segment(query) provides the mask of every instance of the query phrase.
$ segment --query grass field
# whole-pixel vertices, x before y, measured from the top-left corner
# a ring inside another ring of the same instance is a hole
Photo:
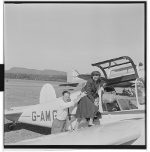
[[[4,109],[10,110],[9,109],[12,107],[26,106],[30,105],[34,105],[39,103],[40,92],[43,85],[47,83],[48,83],[52,84],[56,92],[56,96],[59,97],[60,97],[63,90],[70,89],[67,87],[59,87],[59,84],[63,82],[53,82],[41,81],[25,80],[21,80],[7,79],[5,82],[4,101]],[[50,134],[51,131],[50,128],[41,127],[20,123],[17,124],[14,130],[10,131],[9,131],[7,127],[9,123],[12,123],[4,118],[4,144],[11,143],[23,140],[28,139],[39,137],[41,136]]]

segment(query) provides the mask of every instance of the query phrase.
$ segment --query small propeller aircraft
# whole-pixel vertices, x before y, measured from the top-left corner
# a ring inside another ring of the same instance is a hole
[[[121,57],[112,59],[92,64],[92,66],[97,66],[104,75],[106,77],[102,78],[106,81],[106,86],[98,90],[99,96],[99,110],[102,116],[99,120],[95,118],[94,122],[96,125],[92,127],[87,127],[88,125],[86,120],[82,120],[77,130],[72,130],[76,124],[76,120],[74,116],[77,106],[75,106],[69,109],[71,117],[70,125],[67,126],[69,131],[62,133],[54,135],[49,135],[45,137],[13,143],[15,145],[59,145],[79,145],[117,145],[124,144],[141,145],[145,145],[145,84],[144,79],[139,77],[138,69],[139,67],[135,65],[131,58],[127,56],[123,56]],[[57,105],[62,98],[56,98],[56,93],[51,84],[45,84],[42,89],[40,95],[40,103],[36,105],[23,107],[15,107],[8,111],[5,111],[5,118],[14,122],[8,126],[11,129],[13,129],[14,125],[18,122],[47,127],[51,128],[53,120],[54,120],[57,114]],[[133,90],[134,94],[129,95],[129,94],[124,93],[123,88],[130,88]],[[80,94],[80,90],[71,94],[71,99],[73,100]],[[78,75],[78,77],[86,80],[90,77],[87,75]],[[113,76],[110,73],[115,72]]]

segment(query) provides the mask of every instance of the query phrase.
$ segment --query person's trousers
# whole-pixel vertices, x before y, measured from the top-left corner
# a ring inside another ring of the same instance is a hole
[[[66,130],[66,120],[59,120],[56,118],[55,118],[52,124],[52,127],[51,134],[57,134],[55,133],[65,132]]]

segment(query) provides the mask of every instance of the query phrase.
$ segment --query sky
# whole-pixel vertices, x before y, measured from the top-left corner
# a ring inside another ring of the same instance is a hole
[[[72,69],[76,69],[80,73],[92,73],[90,72],[96,69],[92,67],[91,64],[113,58],[124,56],[130,56],[135,63],[140,62],[145,63],[144,48],[144,4],[111,4],[106,4],[4,4],[4,57],[5,69],[7,70],[13,67],[22,67],[32,69],[42,70],[49,69],[67,72]]]

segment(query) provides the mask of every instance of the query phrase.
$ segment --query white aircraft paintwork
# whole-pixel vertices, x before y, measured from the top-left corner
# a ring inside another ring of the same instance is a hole
[[[101,88],[98,92],[100,97],[99,102],[99,110],[102,116],[100,119],[96,119],[94,122],[96,126],[90,128],[84,118],[79,125],[78,130],[70,130],[70,126],[68,126],[68,132],[52,135],[31,140],[24,141],[17,143],[13,143],[16,145],[29,145],[27,144],[36,145],[53,145],[60,144],[64,145],[68,144],[73,145],[86,145],[90,144],[97,145],[107,145],[112,144],[116,145],[121,144],[132,144],[145,145],[145,87],[143,79],[138,77],[138,75],[129,75],[118,77],[120,79],[114,79],[115,83],[123,82],[133,81],[134,77],[134,85],[131,86],[135,93],[134,95],[128,94],[119,93],[116,87],[115,105],[111,100],[106,100],[108,99],[103,97],[109,96],[113,90],[113,86],[107,86],[103,89]],[[53,120],[54,120],[57,114],[57,106],[61,98],[52,98],[48,97],[48,100],[44,100],[49,92],[52,93],[52,96],[55,97],[55,93],[54,90],[50,84],[47,84],[43,86],[40,96],[40,99],[45,101],[44,102],[40,101],[40,103],[36,105],[21,107],[16,107],[9,111],[5,111],[5,118],[10,120],[14,122],[21,122],[34,125],[42,126],[51,128]],[[70,112],[72,116],[70,122],[73,128],[74,128],[76,121],[74,115],[76,112],[76,104],[74,107],[70,108]],[[71,94],[71,99],[73,100],[80,94],[80,90]],[[90,142],[89,139],[94,139],[93,143]],[[114,85],[112,79],[109,83]],[[115,106],[116,110],[112,110],[115,108],[113,106]],[[13,126],[9,126],[10,129]],[[109,62],[109,67],[111,64]],[[111,105],[113,107],[108,107]],[[131,80],[129,79],[131,76]],[[103,138],[108,137],[105,139]]]
[[[43,138],[43,137],[35,139],[28,140],[15,143],[15,145],[118,145],[123,144],[132,140],[132,141],[138,139],[141,135],[141,130],[139,126],[137,126],[137,124],[130,121],[121,121],[123,122],[110,123],[112,124],[99,125],[89,128],[79,129],[74,131],[70,131],[63,133],[52,135],[48,135],[48,136]]]
[[[30,106],[20,107],[15,107],[11,109],[14,109],[9,111],[5,110],[5,118],[14,122],[21,122],[34,125],[42,126],[46,127],[50,127],[51,128],[53,120],[55,119],[57,112],[57,108],[60,100],[62,100],[62,97],[53,99],[51,100],[46,100],[46,103],[45,101],[46,97],[48,98],[49,96],[47,97],[48,92],[53,94],[55,92],[53,92],[54,90],[51,84],[45,84],[42,88],[40,95],[40,99],[44,99],[44,102],[42,102],[39,104]],[[77,97],[80,93],[80,91],[77,92],[73,93],[72,93],[70,97],[72,101],[73,100],[77,98]],[[13,126],[8,126],[11,127]]]

